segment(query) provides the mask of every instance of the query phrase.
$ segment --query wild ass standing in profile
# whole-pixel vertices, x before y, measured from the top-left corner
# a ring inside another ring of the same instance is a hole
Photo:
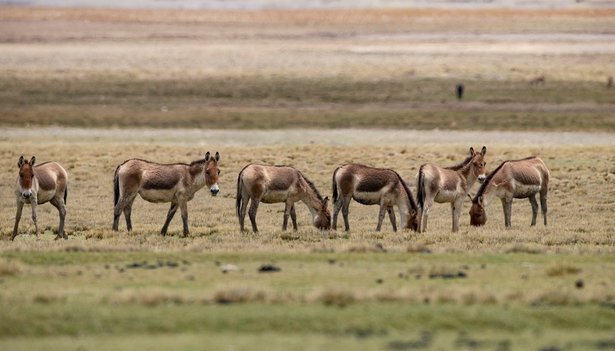
[[[538,211],[538,204],[536,198],[536,193],[540,193],[540,201],[545,227],[547,224],[547,196],[550,173],[544,162],[539,157],[529,157],[521,160],[505,161],[489,174],[479,189],[476,195],[472,200],[472,206],[470,210],[470,220],[472,225],[477,226],[485,225],[487,218],[485,208],[486,208],[489,197],[495,194],[502,202],[506,228],[511,226],[511,220],[512,204],[513,198],[528,198],[532,208],[532,226],[536,225],[536,219]]]
[[[298,229],[296,219],[295,202],[300,201],[304,202],[311,212],[313,225],[320,230],[330,230],[331,215],[327,207],[328,197],[323,198],[312,182],[296,169],[289,166],[272,166],[249,164],[242,169],[238,176],[237,182],[236,211],[239,220],[240,230],[244,231],[245,216],[249,200],[251,202],[248,214],[252,225],[253,232],[258,232],[256,221],[256,215],[260,202],[267,203],[285,203],[282,229],[286,231],[289,217],[291,217],[294,231]]]
[[[193,199],[195,193],[206,185],[210,188],[211,195],[216,196],[219,191],[218,180],[220,172],[218,165],[220,157],[218,151],[213,158],[208,151],[203,159],[194,161],[189,164],[183,163],[161,164],[139,159],[130,159],[119,165],[116,169],[114,176],[114,212],[113,231],[118,230],[120,216],[123,211],[126,220],[127,230],[132,231],[131,215],[132,205],[138,193],[146,201],[154,203],[171,202],[171,206],[168,212],[166,220],[161,230],[162,235],[166,234],[169,225],[179,206],[183,223],[183,236],[189,235],[187,202]]]
[[[18,161],[19,174],[16,181],[15,191],[17,208],[14,227],[11,240],[14,240],[18,233],[18,228],[24,204],[29,203],[32,209],[32,217],[35,227],[35,233],[38,239],[39,232],[37,222],[36,205],[49,202],[58,209],[60,220],[56,239],[62,238],[67,239],[67,235],[64,232],[64,225],[66,213],[67,187],[68,175],[64,168],[56,162],[46,162],[35,166],[36,159],[33,155],[30,161],[26,160],[21,156]]]
[[[374,168],[359,164],[349,164],[339,167],[334,171],[332,185],[334,208],[332,227],[335,231],[337,224],[337,217],[341,209],[346,231],[350,230],[348,219],[350,201],[352,199],[364,205],[380,205],[380,210],[376,230],[380,231],[385,213],[388,213],[394,232],[397,228],[394,211],[394,206],[398,206],[400,215],[400,224],[407,229],[417,230],[417,216],[418,208],[410,190],[406,183],[396,171],[390,169]]]
[[[484,145],[480,152],[475,152],[472,146],[470,147],[468,156],[464,161],[457,165],[445,168],[441,168],[432,163],[424,164],[420,166],[417,178],[417,199],[419,207],[419,231],[425,232],[427,228],[427,223],[430,210],[434,203],[450,203],[452,214],[452,232],[457,232],[459,228],[459,220],[463,203],[470,189],[478,178],[481,183],[486,177],[485,172],[485,167],[486,163],[484,159],[486,152],[486,148]]]

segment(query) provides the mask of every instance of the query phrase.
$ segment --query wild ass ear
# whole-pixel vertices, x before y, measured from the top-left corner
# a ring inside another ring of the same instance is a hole
[[[477,199],[477,203],[482,206],[483,206],[483,196],[479,196]]]
[[[326,207],[327,205],[329,200],[328,196],[326,196],[322,201],[323,207],[327,208]]]
[[[210,152],[208,151],[205,155],[205,161],[208,161],[210,157]]]
[[[33,166],[34,166],[36,159],[35,155],[34,157],[33,155],[32,158],[30,160],[30,165]]]
[[[473,197],[468,193],[467,196],[471,199],[469,200],[473,201]]]
[[[474,151],[473,147],[470,147],[469,151],[469,155],[472,156],[474,155]]]
[[[18,168],[22,168],[21,167],[24,163],[24,157],[25,156],[21,155],[18,161]]]
[[[219,161],[220,157],[219,151],[218,153],[217,151],[214,157],[216,161]]]
[[[481,154],[484,156],[485,155],[487,150],[486,146],[483,146],[481,152]]]

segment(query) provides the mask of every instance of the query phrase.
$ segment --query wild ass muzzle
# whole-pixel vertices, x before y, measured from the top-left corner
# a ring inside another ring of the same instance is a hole
[[[179,207],[183,223],[183,236],[189,235],[187,202],[193,199],[195,193],[206,185],[209,187],[211,195],[216,196],[219,191],[218,181],[220,172],[218,165],[220,157],[218,151],[212,158],[208,151],[203,159],[194,161],[189,164],[184,163],[162,164],[139,159],[130,159],[119,165],[116,169],[114,176],[114,212],[113,231],[118,230],[120,216],[123,211],[126,220],[127,230],[132,231],[131,212],[133,203],[138,193],[146,201],[154,203],[171,203],[166,220],[161,230],[162,235],[167,234],[168,226]]]
[[[34,155],[28,162],[22,155],[18,161],[19,174],[16,181],[15,192],[17,208],[14,227],[11,240],[14,240],[18,233],[18,228],[24,204],[30,204],[32,209],[32,217],[35,227],[35,233],[38,239],[39,230],[38,230],[36,209],[37,205],[49,202],[58,209],[60,220],[56,240],[60,238],[68,239],[64,231],[64,225],[66,213],[67,189],[68,176],[66,171],[62,166],[55,162],[46,162],[35,166],[36,159]]]
[[[393,229],[397,231],[396,221],[394,211],[394,206],[398,206],[400,217],[400,224],[407,229],[417,230],[417,217],[418,207],[408,186],[398,173],[392,169],[374,168],[359,164],[348,164],[337,168],[333,174],[332,187],[334,207],[332,227],[336,231],[337,223],[337,217],[341,209],[346,231],[350,230],[348,217],[351,198],[363,205],[380,205],[379,214],[376,230],[380,232],[385,213],[388,213]]]
[[[481,226],[485,224],[487,220],[486,209],[489,198],[495,194],[501,200],[503,208],[505,223],[505,227],[511,227],[511,221],[512,203],[514,198],[528,198],[532,209],[532,217],[531,226],[535,225],[538,212],[538,204],[536,198],[536,193],[540,194],[540,203],[545,227],[547,224],[547,200],[548,186],[550,174],[549,170],[543,161],[537,157],[530,157],[520,160],[504,161],[492,172],[487,177],[472,200],[472,206],[469,213],[471,224],[475,226]]]
[[[463,203],[470,189],[478,179],[481,183],[486,177],[485,172],[485,155],[487,150],[484,145],[480,152],[475,152],[473,147],[470,147],[469,154],[465,160],[457,165],[449,167],[442,168],[432,163],[424,164],[420,166],[417,178],[417,199],[419,207],[419,231],[425,232],[427,228],[427,223],[430,210],[435,202],[440,203],[450,203],[452,215],[452,232],[457,232],[459,229],[459,220]]]
[[[282,229],[286,231],[289,217],[291,217],[294,231],[298,229],[296,218],[295,203],[301,201],[306,204],[311,213],[313,225],[320,230],[330,230],[331,215],[327,207],[328,197],[323,198],[313,183],[298,170],[289,166],[272,166],[249,164],[239,173],[237,181],[236,209],[241,231],[244,231],[245,216],[249,201],[251,201],[248,213],[252,226],[253,232],[258,232],[256,221],[256,215],[260,203],[285,203]]]

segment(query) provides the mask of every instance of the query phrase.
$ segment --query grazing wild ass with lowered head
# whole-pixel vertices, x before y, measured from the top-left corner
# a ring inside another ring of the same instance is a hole
[[[218,165],[220,157],[218,151],[213,158],[208,151],[203,159],[194,161],[189,164],[182,163],[166,164],[161,164],[139,159],[130,159],[119,165],[116,169],[114,176],[114,212],[113,231],[118,230],[120,216],[123,211],[126,220],[127,230],[132,231],[131,215],[132,205],[138,193],[146,201],[155,203],[170,202],[171,206],[168,212],[166,220],[161,230],[162,235],[166,235],[169,224],[179,206],[183,223],[183,236],[189,234],[188,221],[187,202],[193,199],[195,193],[206,185],[209,187],[211,195],[216,196],[219,191],[218,180],[220,172]]]
[[[417,230],[417,216],[418,208],[408,186],[397,172],[389,169],[374,168],[358,164],[347,164],[336,169],[333,174],[332,186],[334,209],[332,227],[335,231],[337,224],[337,217],[341,209],[346,231],[350,230],[348,219],[349,207],[351,198],[364,205],[380,205],[377,229],[379,232],[386,212],[388,213],[394,231],[398,230],[395,221],[394,206],[398,206],[400,214],[400,224],[407,229]]]
[[[251,202],[248,214],[251,222],[253,231],[258,232],[256,221],[256,215],[260,202],[267,203],[285,203],[282,229],[287,230],[288,216],[292,218],[293,230],[297,230],[296,214],[294,204],[298,201],[304,202],[311,212],[313,225],[320,230],[330,230],[331,215],[327,207],[328,197],[323,198],[312,182],[296,169],[289,166],[272,166],[249,164],[242,169],[238,176],[237,182],[236,211],[239,220],[240,230],[244,231],[245,216],[249,200]]]
[[[35,166],[36,159],[33,155],[30,161],[26,160],[21,156],[18,161],[19,174],[16,181],[15,192],[17,208],[14,227],[11,240],[14,240],[18,233],[18,228],[24,204],[29,203],[32,209],[32,217],[35,227],[35,233],[38,239],[38,230],[36,210],[37,205],[49,202],[58,209],[60,220],[56,239],[62,238],[67,239],[67,235],[64,232],[64,225],[66,213],[67,187],[68,175],[64,168],[55,162],[46,162]]]
[[[513,198],[528,198],[532,208],[532,226],[536,224],[536,219],[538,211],[538,204],[536,198],[536,193],[540,194],[540,201],[545,227],[547,224],[547,196],[550,173],[544,162],[539,157],[529,157],[521,160],[505,161],[489,174],[479,189],[476,195],[472,200],[472,206],[470,210],[470,220],[472,225],[476,226],[480,226],[486,223],[487,218],[485,209],[489,198],[494,194],[501,199],[504,215],[506,227],[511,227],[511,220],[512,204]]]
[[[480,152],[475,152],[473,147],[470,147],[468,156],[464,161],[457,165],[451,167],[441,168],[434,164],[430,163],[421,165],[417,177],[417,199],[419,207],[419,231],[425,232],[427,228],[427,222],[430,210],[434,203],[450,203],[452,214],[452,231],[457,232],[459,228],[459,220],[463,203],[470,189],[478,178],[481,183],[486,177],[485,172],[485,167],[486,163],[484,159],[486,152],[486,148],[484,145]]]

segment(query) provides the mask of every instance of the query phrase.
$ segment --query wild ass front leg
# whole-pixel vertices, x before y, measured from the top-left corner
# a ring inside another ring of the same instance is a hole
[[[459,220],[461,212],[461,210],[464,199],[463,197],[459,197],[461,198],[455,200],[451,205],[452,215],[452,232],[458,232],[459,228]]]
[[[298,230],[297,219],[296,213],[294,205],[294,203],[291,207],[291,209],[290,214],[293,226],[293,230],[296,231]]]
[[[505,223],[505,227],[510,229],[511,225],[511,221],[512,203],[512,199],[503,198],[501,199],[503,208]]]
[[[396,221],[394,210],[394,208],[393,207],[388,207],[387,211],[389,216],[390,221],[394,232],[398,231],[397,230]],[[401,225],[402,225],[403,228],[403,222]]]
[[[31,199],[32,219],[33,222],[35,226],[35,234],[38,240],[39,236],[39,233],[37,221],[37,215],[36,210],[37,204],[37,200],[36,196],[33,196]]]
[[[181,214],[183,225],[183,233],[184,237],[188,235],[189,234],[188,219],[187,201],[184,201],[180,203],[180,206]]]
[[[178,207],[177,203],[172,203],[168,212],[167,217],[163,226],[161,230],[161,235],[166,235],[167,231],[168,231],[168,227],[176,212],[178,208]]]
[[[15,221],[13,232],[11,237],[10,240],[15,240],[13,239],[17,236],[19,223],[21,218],[23,206],[24,206],[24,203],[18,200],[17,199],[16,205],[17,203],[17,207]]]
[[[385,216],[386,210],[387,212],[387,207],[386,207],[382,204],[381,204],[379,209],[378,222],[376,229],[376,231],[380,231],[381,229],[382,223]]]

